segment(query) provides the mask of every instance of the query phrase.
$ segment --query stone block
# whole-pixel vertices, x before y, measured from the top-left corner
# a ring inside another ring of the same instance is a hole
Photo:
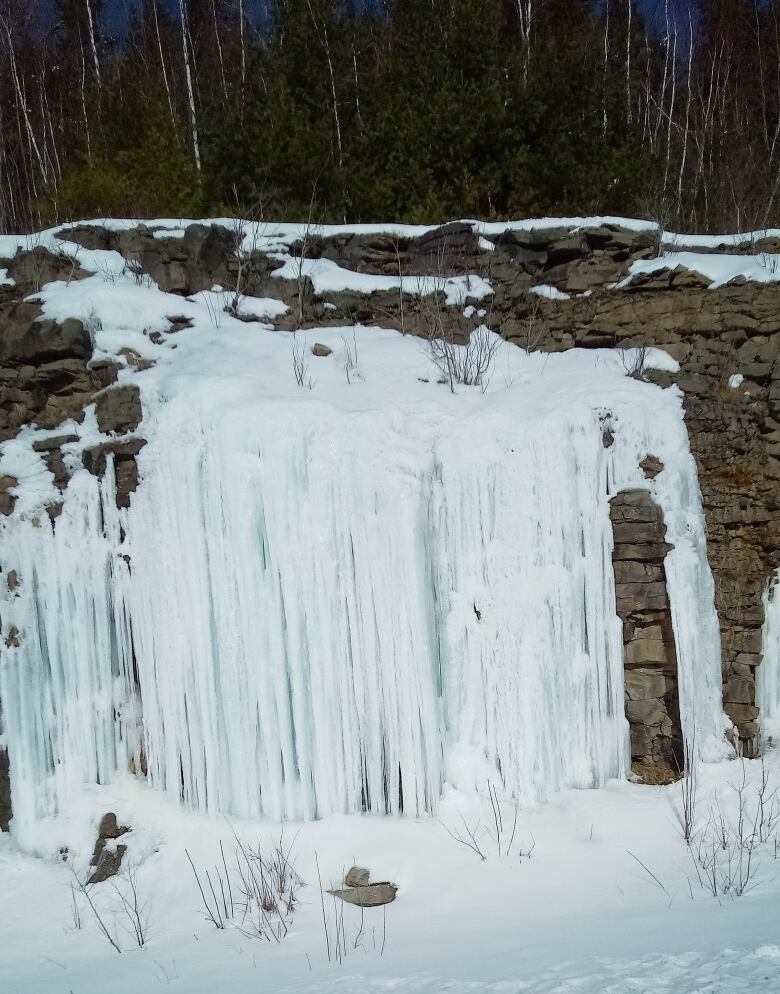
[[[124,385],[107,389],[99,395],[96,401],[96,415],[98,426],[101,432],[106,433],[114,432],[123,433],[134,431],[142,421],[142,411],[139,388],[135,385]]]
[[[660,699],[666,694],[667,688],[666,678],[663,673],[656,669],[641,668],[637,669],[627,670],[625,674],[625,690],[629,699],[634,701]]]
[[[663,527],[663,517],[661,509],[655,505],[644,503],[639,504],[618,502],[613,500],[611,506],[610,513],[613,523],[622,522],[638,522],[655,523]]]
[[[626,716],[631,724],[638,724],[647,728],[655,727],[659,728],[670,725],[670,718],[662,700],[658,699],[646,699],[634,700],[628,699],[626,703]]]
[[[755,681],[738,675],[734,675],[724,684],[723,693],[724,704],[743,704],[753,706],[755,703]]]
[[[620,615],[651,609],[656,610],[662,610],[669,606],[665,582],[633,583],[616,583],[616,595]]]
[[[630,741],[632,758],[640,758],[652,754],[658,738],[658,730],[650,728],[641,724],[630,724]]]
[[[612,557],[615,562],[628,560],[642,563],[663,561],[666,556],[675,546],[664,542],[648,542],[643,544],[633,544],[621,543],[615,545]]]
[[[613,534],[615,545],[631,545],[635,546],[644,545],[652,545],[663,543],[665,536],[665,527],[657,521],[649,522],[627,522],[623,520],[617,520],[613,519]]]
[[[10,475],[2,475],[0,478],[0,513],[7,516],[12,514],[16,503],[16,496],[10,493],[12,489],[18,486],[18,479]]]
[[[344,881],[346,887],[363,887],[369,885],[370,871],[365,867],[352,866],[346,875]]]
[[[644,584],[662,582],[666,579],[663,566],[636,561],[618,561],[614,562],[615,581],[618,585],[639,583]]]
[[[756,721],[759,715],[759,710],[755,706],[748,704],[733,702],[724,702],[724,710],[733,723],[740,729],[747,724]]]
[[[626,665],[637,666],[642,666],[646,664],[655,664],[659,666],[672,666],[677,658],[674,647],[659,640],[647,639],[634,639],[624,647],[624,658]]]
[[[348,903],[364,908],[381,906],[391,903],[395,900],[398,889],[396,885],[388,882],[383,882],[363,886],[329,890],[328,893]]]

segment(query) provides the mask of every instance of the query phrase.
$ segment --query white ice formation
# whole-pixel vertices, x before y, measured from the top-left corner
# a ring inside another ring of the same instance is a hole
[[[0,698],[11,767],[15,832],[61,809],[73,791],[145,767],[150,786],[207,812],[305,820],[339,812],[432,813],[445,785],[472,791],[489,782],[529,804],[565,787],[592,787],[628,771],[628,730],[624,713],[621,627],[615,608],[609,497],[621,489],[647,486],[663,509],[671,545],[666,567],[677,647],[682,725],[705,759],[723,754],[720,649],[698,482],[684,424],[680,393],[631,380],[618,356],[605,351],[542,357],[503,345],[490,386],[448,392],[418,340],[374,329],[331,329],[295,336],[308,352],[314,340],[330,344],[332,356],[309,361],[310,389],[296,385],[290,362],[291,336],[228,319],[217,329],[204,317],[147,371],[132,374],[143,390],[145,447],[138,456],[142,482],[127,510],[116,509],[111,472],[102,482],[80,469],[73,474],[56,526],[21,493],[15,514],[0,520],[0,614],[4,633],[19,632],[0,662]],[[138,330],[116,328],[113,288],[88,288],[78,289],[102,321],[97,346],[143,348]],[[666,465],[655,481],[646,481],[637,465],[650,452]],[[123,294],[153,308],[160,291],[127,285]],[[73,450],[95,441],[88,417]],[[608,449],[601,439],[606,423],[615,439]],[[6,590],[11,568],[19,581]]]

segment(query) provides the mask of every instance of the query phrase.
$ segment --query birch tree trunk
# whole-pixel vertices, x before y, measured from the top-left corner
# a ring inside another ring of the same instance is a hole
[[[193,78],[191,51],[188,39],[188,31],[186,11],[184,0],[179,0],[179,7],[181,30],[182,47],[184,62],[191,136],[194,160],[197,173],[200,175],[202,169],[197,122]]]

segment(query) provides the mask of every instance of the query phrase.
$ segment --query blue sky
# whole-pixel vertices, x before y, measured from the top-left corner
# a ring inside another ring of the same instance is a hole
[[[126,16],[128,8],[132,6],[134,0],[105,0],[105,7],[109,25],[109,30],[119,30]],[[649,11],[658,10],[660,13],[663,9],[663,0],[637,0],[638,6]],[[248,8],[261,6],[264,0],[247,0]],[[684,0],[672,0],[671,7],[680,3],[684,9],[685,5]],[[176,6],[176,0],[164,0],[172,8]],[[52,0],[44,0],[46,4]]]

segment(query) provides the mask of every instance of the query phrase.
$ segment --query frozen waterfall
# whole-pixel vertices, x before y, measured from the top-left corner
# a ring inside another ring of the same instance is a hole
[[[765,618],[763,632],[762,648],[763,658],[756,671],[756,703],[760,712],[760,727],[761,737],[764,742],[772,740],[776,745],[780,731],[780,570],[769,581],[764,597]]]
[[[142,481],[129,510],[116,510],[111,482],[76,473],[54,529],[45,514],[17,514],[0,523],[3,568],[18,571],[18,588],[0,593],[3,625],[20,631],[0,666],[0,696],[11,763],[15,831],[60,809],[71,791],[144,765],[151,786],[206,812],[294,819],[357,811],[417,814],[433,812],[444,785],[479,790],[488,782],[527,803],[569,786],[589,787],[626,774],[629,758],[624,704],[621,626],[615,611],[608,496],[627,486],[649,486],[664,510],[671,544],[667,570],[679,659],[682,720],[706,756],[717,754],[722,736],[719,647],[698,487],[677,394],[628,379],[590,357],[582,361],[523,357],[524,380],[502,389],[453,397],[434,383],[360,402],[324,401],[315,389],[283,398],[261,392],[250,377],[210,378],[185,365],[178,378],[151,380],[144,394],[146,446],[139,457]],[[667,467],[653,484],[643,479],[637,464],[650,451]],[[411,366],[424,361],[417,346],[393,336],[394,347]],[[370,334],[387,350],[390,339],[369,330],[360,342],[370,380]],[[605,449],[601,429],[608,416],[616,443]],[[364,397],[367,384],[359,382],[350,397]]]

